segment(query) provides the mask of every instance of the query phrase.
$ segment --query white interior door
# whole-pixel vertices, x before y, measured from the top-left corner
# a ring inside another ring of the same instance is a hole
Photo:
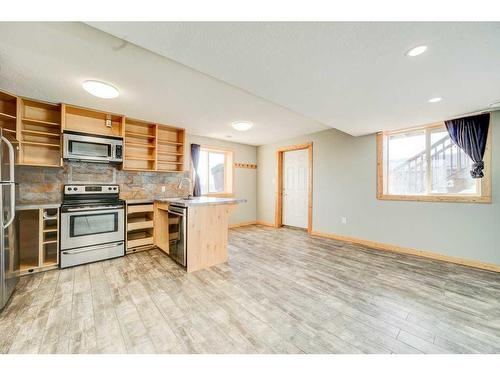
[[[307,228],[308,224],[308,149],[289,151],[283,153],[283,187],[282,224],[302,228]]]

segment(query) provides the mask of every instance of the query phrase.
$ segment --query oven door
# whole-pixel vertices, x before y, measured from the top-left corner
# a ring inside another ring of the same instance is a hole
[[[116,207],[114,208],[105,208],[101,209],[95,208],[63,208],[61,215],[61,250],[65,250],[70,249],[103,244],[120,241],[124,241],[124,206]]]
[[[118,162],[121,160],[115,157],[117,145],[121,144],[121,141],[102,137],[97,137],[80,135],[68,133],[64,133],[63,157],[66,159],[84,160],[96,162]]]

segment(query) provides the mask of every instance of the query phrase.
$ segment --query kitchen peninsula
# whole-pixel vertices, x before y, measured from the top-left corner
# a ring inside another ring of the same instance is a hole
[[[187,272],[192,272],[226,262],[228,258],[227,246],[228,240],[229,216],[237,204],[246,202],[245,199],[206,197],[194,197],[189,199],[177,198],[160,198],[153,201],[137,200],[127,200],[128,212],[136,212],[140,209],[145,210],[153,210],[154,223],[153,236],[153,244],[170,256],[173,260],[186,267]]]

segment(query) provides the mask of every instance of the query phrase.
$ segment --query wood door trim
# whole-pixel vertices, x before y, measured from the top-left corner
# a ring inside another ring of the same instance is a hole
[[[283,204],[282,200],[283,180],[283,156],[284,152],[291,151],[301,150],[305,149],[308,150],[308,223],[307,230],[310,235],[312,231],[312,202],[313,180],[313,146],[312,141],[308,143],[300,144],[280,148],[276,150],[277,169],[277,177],[275,195],[275,221],[274,225],[277,229],[282,226],[282,209]]]

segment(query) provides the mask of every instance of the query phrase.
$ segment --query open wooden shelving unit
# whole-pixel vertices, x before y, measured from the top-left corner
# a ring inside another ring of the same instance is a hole
[[[124,148],[125,151],[124,158],[123,169],[127,170],[146,171],[156,171],[156,134],[157,128],[156,124],[129,118],[125,118],[125,125]]]
[[[37,101],[30,99],[18,98],[17,135],[17,139],[19,143],[18,156],[18,165],[33,165],[49,167],[58,167],[62,166],[61,137],[61,105],[50,103]]]
[[[125,154],[123,167],[125,170],[142,171],[177,172],[184,170],[184,150],[185,138],[184,129],[127,118],[125,120]]]
[[[63,150],[62,139],[62,133],[66,131],[78,132],[90,135],[119,137],[124,139],[124,157],[123,170],[135,171],[178,172],[184,171],[185,137],[184,129],[126,117],[122,115],[66,104],[56,104],[25,98],[21,98],[6,92],[0,91],[0,125],[6,133],[10,133],[15,137],[18,145],[17,164],[22,165],[53,167],[61,167]]]
[[[92,109],[85,108],[64,104],[62,104],[62,131],[71,131],[89,134],[90,135],[99,135],[106,136],[123,137],[124,123],[124,116]]]
[[[47,270],[57,268],[59,263],[59,240],[58,236],[59,230],[59,208],[39,209],[18,211],[20,251],[20,275],[30,274]]]
[[[154,247],[154,214],[153,203],[149,203],[145,204],[127,204],[127,248],[126,253],[129,253],[147,250]]]
[[[14,134],[16,133],[17,105],[17,97],[8,93],[4,92],[0,92],[0,126],[7,132]]]
[[[157,136],[157,170],[164,172],[178,172],[184,170],[185,133],[184,129],[175,128],[163,125],[158,125]]]

